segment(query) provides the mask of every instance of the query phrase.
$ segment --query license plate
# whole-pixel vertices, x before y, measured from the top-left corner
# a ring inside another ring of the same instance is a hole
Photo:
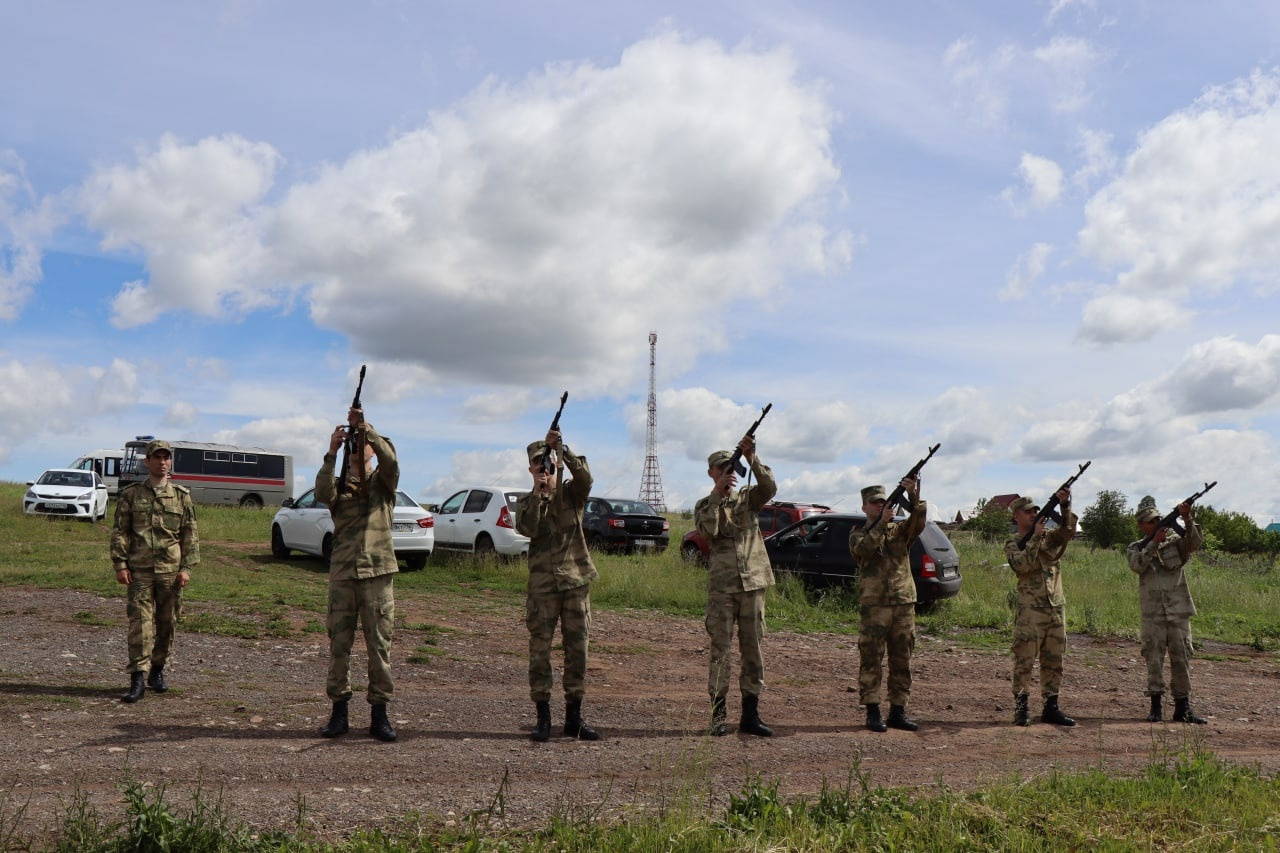
[[[392,528],[393,532],[407,532],[412,530],[413,526],[411,523],[393,523]]]
[[[44,505],[46,509],[68,509],[69,504],[62,502],[45,502]]]
[[[648,539],[637,539],[634,544],[638,547],[653,547],[655,544],[654,540]]]

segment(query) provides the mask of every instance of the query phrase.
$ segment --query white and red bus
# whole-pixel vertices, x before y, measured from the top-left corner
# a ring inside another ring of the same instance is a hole
[[[170,441],[173,459],[170,481],[188,487],[195,501],[212,504],[233,504],[245,507],[277,506],[293,496],[293,468],[291,455],[261,448],[176,440]],[[146,445],[152,440],[152,436],[140,436],[126,443],[124,461],[120,476],[121,489],[129,483],[145,480],[148,474],[143,463]]]

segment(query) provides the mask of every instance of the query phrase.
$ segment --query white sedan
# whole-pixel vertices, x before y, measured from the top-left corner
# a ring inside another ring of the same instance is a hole
[[[329,559],[332,550],[333,522],[327,505],[316,500],[315,492],[313,488],[295,500],[286,500],[273,518],[271,533],[271,548],[273,556],[279,559],[287,558],[292,549]],[[434,522],[432,514],[424,509],[403,491],[396,491],[397,502],[393,514],[392,537],[397,558],[405,561],[409,570],[423,569],[435,545]]]
[[[28,488],[23,498],[24,513],[72,517],[95,521],[106,517],[108,502],[108,487],[96,471],[72,469],[47,469],[36,480],[27,482]]]

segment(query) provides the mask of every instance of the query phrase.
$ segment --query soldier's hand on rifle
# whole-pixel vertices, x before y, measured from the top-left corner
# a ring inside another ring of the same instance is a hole
[[[559,451],[562,441],[562,435],[559,429],[550,429],[547,434],[545,440],[548,447],[555,451]]]
[[[348,414],[348,424],[353,427],[354,427],[363,422],[364,418],[362,408],[350,407]]]
[[[1048,517],[1043,517],[1039,519],[1036,525],[1036,532],[1039,534],[1043,534],[1047,529],[1048,521]]]
[[[341,448],[346,438],[346,433],[347,427],[344,425],[337,425],[331,435],[330,447],[329,454],[336,455],[337,451]]]
[[[1190,520],[1192,505],[1185,501],[1178,505],[1177,509],[1184,522]]]
[[[738,481],[737,475],[732,466],[726,465],[721,468],[719,473],[715,480],[715,491],[723,498],[727,498],[731,496],[732,492]]]
[[[1070,488],[1062,488],[1057,491],[1056,495],[1060,503],[1064,508],[1070,505],[1071,497]]]
[[[914,504],[918,502],[919,498],[920,482],[918,478],[905,478],[900,481],[900,485],[904,490],[909,500]]]
[[[1158,528],[1152,536],[1152,541],[1158,544],[1164,542],[1168,533],[1168,528],[1162,526]]]
[[[549,472],[539,467],[534,473],[534,493],[540,497],[549,499],[554,487],[554,472]]]
[[[747,459],[748,463],[754,463],[756,443],[753,435],[744,435],[736,447],[742,452],[742,456]]]

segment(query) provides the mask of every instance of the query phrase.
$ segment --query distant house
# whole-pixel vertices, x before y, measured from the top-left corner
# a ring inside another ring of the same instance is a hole
[[[1018,499],[1020,495],[1015,493],[992,496],[988,501],[986,506],[996,506],[1007,510],[1012,502]]]
[[[1280,522],[1272,522],[1265,528],[1265,532],[1280,532]]]

